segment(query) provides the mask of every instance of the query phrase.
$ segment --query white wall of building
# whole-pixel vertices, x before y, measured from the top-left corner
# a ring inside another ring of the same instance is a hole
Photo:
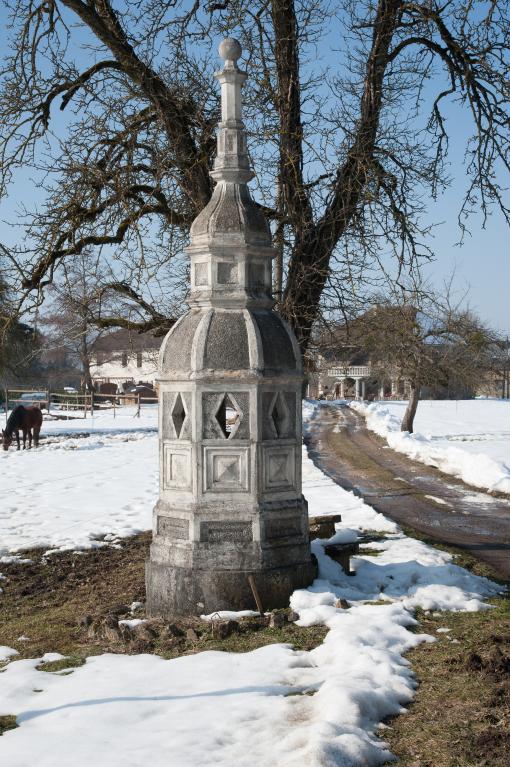
[[[98,364],[95,360],[91,365],[91,374],[94,381],[109,382],[120,384],[131,382],[137,383],[140,381],[154,384],[157,377],[158,351],[154,350],[124,353],[118,352],[112,353],[109,358]]]

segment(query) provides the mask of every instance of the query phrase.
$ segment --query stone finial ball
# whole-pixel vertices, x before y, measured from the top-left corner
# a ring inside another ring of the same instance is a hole
[[[241,57],[242,53],[242,48],[240,44],[236,39],[232,38],[226,38],[222,40],[219,46],[219,53],[221,57],[225,60],[229,60],[235,62]]]

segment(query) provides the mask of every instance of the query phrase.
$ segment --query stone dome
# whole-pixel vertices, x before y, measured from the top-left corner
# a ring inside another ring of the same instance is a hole
[[[198,308],[189,310],[171,329],[162,344],[159,360],[159,375],[162,380],[194,373],[217,371],[251,371],[266,375],[281,374],[302,375],[302,365],[299,347],[292,332],[285,322],[274,312],[265,310],[209,308]]]
[[[192,224],[190,234],[192,244],[205,239],[206,243],[220,242],[224,245],[232,243],[271,247],[271,235],[268,223],[263,213],[253,202],[246,186],[233,183],[224,183],[216,186],[211,199]]]

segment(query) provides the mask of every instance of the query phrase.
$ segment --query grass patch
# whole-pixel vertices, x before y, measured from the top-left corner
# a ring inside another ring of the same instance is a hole
[[[164,658],[171,658],[203,651],[248,652],[263,646],[278,643],[292,644],[296,650],[310,650],[322,643],[328,631],[324,626],[300,627],[290,622],[280,628],[272,628],[266,627],[255,630],[250,629],[244,630],[241,624],[241,630],[232,634],[224,639],[219,639],[212,636],[212,630],[208,628],[201,635],[199,641],[195,642],[186,641],[177,648],[168,650],[156,640],[155,651]]]
[[[36,667],[37,670],[47,672],[60,672],[67,669],[71,669],[84,665],[85,659],[79,656],[69,656],[58,660],[52,661],[47,661],[40,664]]]
[[[417,610],[418,630],[436,637],[434,644],[422,644],[407,655],[419,683],[416,697],[406,714],[389,720],[383,736],[399,759],[400,767],[507,767],[510,748],[510,598],[507,594],[490,600],[492,609],[476,613],[433,613]],[[407,534],[453,554],[455,563],[479,575],[494,578],[491,569],[464,551],[438,543],[411,529],[406,529]],[[450,628],[449,633],[437,633],[437,628]]]
[[[5,715],[0,717],[0,736],[2,736],[6,731],[14,729],[18,727],[18,725],[16,722],[16,716],[12,715]]]

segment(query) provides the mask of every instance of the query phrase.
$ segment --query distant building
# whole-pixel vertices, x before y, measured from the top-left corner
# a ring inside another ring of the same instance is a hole
[[[157,375],[159,350],[163,339],[154,337],[149,334],[139,334],[125,329],[121,329],[99,338],[93,345],[91,365],[91,374],[94,384],[116,384],[119,391],[124,389],[133,384],[149,384],[154,387]]]
[[[374,366],[367,353],[360,349],[354,349],[349,350],[344,347],[336,351],[332,350],[325,353],[317,353],[314,358],[314,372],[308,373],[308,387],[307,396],[322,399],[403,399],[409,396],[409,382],[404,379],[396,368],[383,371],[378,367]]]

